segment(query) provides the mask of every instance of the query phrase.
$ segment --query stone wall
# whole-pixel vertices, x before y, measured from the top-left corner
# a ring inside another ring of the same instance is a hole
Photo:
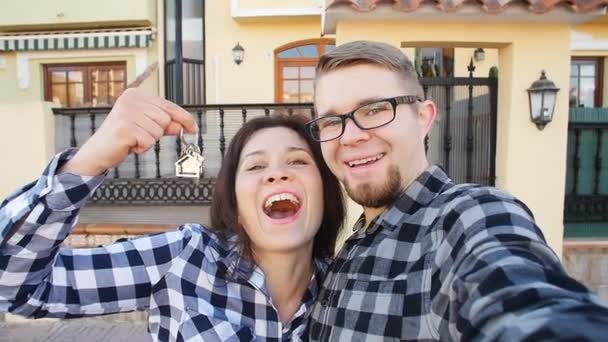
[[[608,241],[565,241],[563,249],[563,263],[570,275],[589,287],[594,291],[608,303]]]

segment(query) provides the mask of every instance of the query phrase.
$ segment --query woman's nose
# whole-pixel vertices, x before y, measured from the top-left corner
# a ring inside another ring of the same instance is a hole
[[[269,170],[268,174],[266,177],[266,181],[269,183],[273,183],[279,181],[287,181],[290,177],[287,171],[282,167],[274,167],[270,169]]]
[[[267,182],[272,183],[279,180],[284,181],[288,180],[290,178],[286,175],[280,175],[273,174],[275,175],[269,175],[267,178]]]

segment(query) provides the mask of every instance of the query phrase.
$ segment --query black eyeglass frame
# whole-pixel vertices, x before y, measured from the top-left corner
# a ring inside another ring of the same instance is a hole
[[[325,142],[337,139],[343,135],[346,125],[346,119],[350,118],[359,129],[366,130],[378,128],[386,125],[395,120],[397,106],[400,104],[412,104],[423,101],[423,99],[416,95],[403,95],[390,98],[383,99],[371,102],[361,106],[348,113],[337,115],[329,115],[309,121],[305,124],[307,133],[312,137],[312,139],[318,142]],[[357,121],[353,114],[362,108],[376,104],[376,103],[387,102],[391,103],[393,110],[393,116],[390,120],[383,124],[371,127],[362,127]],[[313,133],[313,124],[330,117],[341,119],[342,129],[339,135],[333,138],[324,140],[317,139]]]

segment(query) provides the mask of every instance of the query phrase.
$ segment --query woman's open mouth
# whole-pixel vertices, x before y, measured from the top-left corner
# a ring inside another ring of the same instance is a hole
[[[266,215],[273,220],[284,222],[285,221],[291,221],[295,219],[301,208],[301,202],[299,198],[292,193],[286,192],[280,192],[267,197],[264,203],[263,210]]]

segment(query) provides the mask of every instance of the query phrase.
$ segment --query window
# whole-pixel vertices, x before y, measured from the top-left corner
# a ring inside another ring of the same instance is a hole
[[[335,41],[328,39],[315,39],[290,43],[275,50],[275,101],[281,103],[292,103],[313,102],[313,86],[315,75],[315,69],[320,56],[329,51],[335,47]]]
[[[84,107],[111,106],[126,87],[126,64],[124,63],[112,63],[45,65],[45,100],[56,104],[63,107]]]
[[[601,107],[602,103],[602,85],[603,71],[601,58],[577,58],[571,59],[570,92],[569,96],[571,107]]]

